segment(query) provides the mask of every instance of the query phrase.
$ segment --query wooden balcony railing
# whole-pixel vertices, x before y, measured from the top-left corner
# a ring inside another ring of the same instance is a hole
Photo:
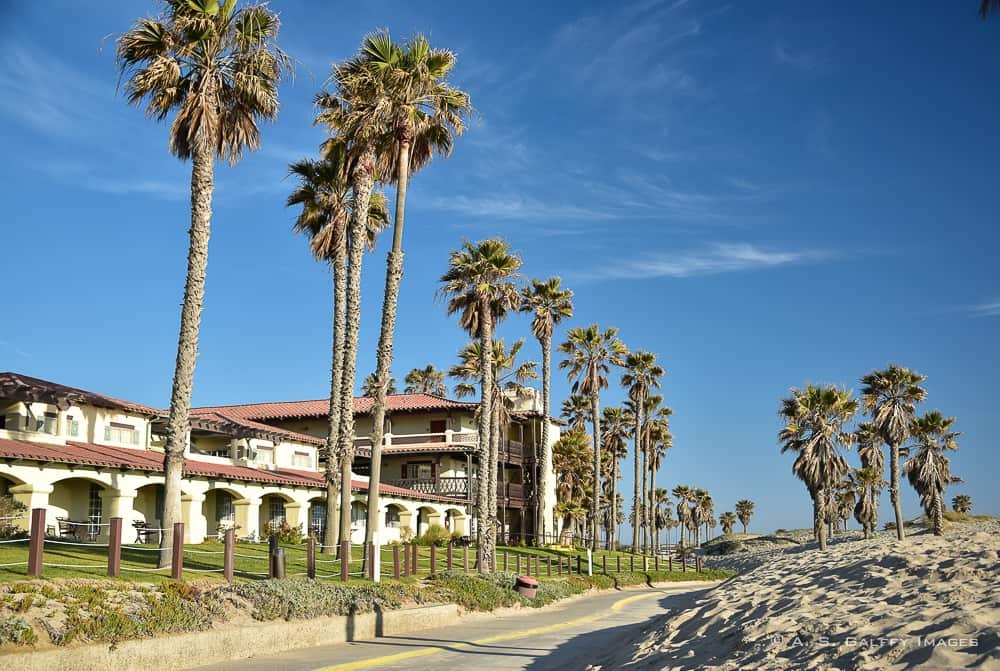
[[[471,478],[471,493],[469,479],[464,477],[438,477],[436,478],[418,478],[383,480],[384,484],[410,489],[423,493],[473,500],[477,498],[478,479]],[[526,485],[517,483],[498,483],[497,495],[501,502],[508,501],[513,505],[522,505],[528,502],[531,495],[530,487]]]

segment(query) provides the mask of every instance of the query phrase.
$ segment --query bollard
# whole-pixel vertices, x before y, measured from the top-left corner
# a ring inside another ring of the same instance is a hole
[[[351,553],[351,546],[349,540],[343,540],[341,543],[341,582],[347,582],[349,578],[350,561]]]
[[[700,573],[702,569],[702,564],[700,555],[696,557],[696,562],[695,566],[696,568],[696,572]]]
[[[116,577],[120,576],[121,547],[122,529],[122,517],[114,517],[110,519],[108,558],[108,576],[112,577]]]
[[[233,582],[234,553],[235,539],[235,533],[234,529],[230,528],[225,530],[224,541],[224,577],[229,583]]]
[[[172,550],[171,577],[179,581],[183,578],[184,526],[183,522],[174,523],[172,541]]]
[[[560,555],[560,557],[557,557],[557,575],[561,576],[563,572],[563,559]]]
[[[447,570],[450,572],[453,568],[453,546],[450,542],[447,546],[446,556],[446,560]]]
[[[654,570],[658,572],[659,570],[659,555],[657,554],[654,559]]]
[[[310,536],[307,540],[306,569],[307,578],[311,579],[315,579],[316,575],[315,553],[316,549],[316,542],[314,538]]]
[[[45,507],[32,509],[31,518],[28,567],[28,575],[35,576],[41,576],[43,560],[45,523],[46,511]]]
[[[399,544],[393,544],[393,577],[398,580],[400,577]]]
[[[270,558],[270,573],[272,578],[277,579],[284,579],[286,574],[285,555],[285,549],[280,547],[271,553]]]

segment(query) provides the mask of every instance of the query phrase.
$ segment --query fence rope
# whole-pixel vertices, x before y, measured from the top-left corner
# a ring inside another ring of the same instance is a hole
[[[234,557],[238,557],[252,559],[256,559],[267,560],[269,557],[269,555],[250,555],[238,553],[234,553]]]
[[[18,539],[4,540],[0,541],[0,544],[8,544],[25,542],[29,542],[31,540],[28,538],[24,538],[22,539]]]
[[[25,566],[29,563],[26,561],[22,561],[24,562],[17,562],[0,564],[0,568],[18,566]]]
[[[208,569],[197,569],[186,567],[182,570],[197,573],[221,572],[225,570],[224,568]]]
[[[73,568],[87,568],[85,569],[97,568],[106,569],[108,564],[96,564],[86,565],[68,564],[48,563],[44,563],[42,567]]]
[[[110,546],[106,544],[87,543],[71,542],[64,541],[46,540],[44,542],[46,545],[51,544],[62,545],[87,547],[92,548],[107,548]]]
[[[170,566],[162,567],[151,568],[147,568],[131,567],[121,566],[121,571],[146,572],[153,572],[165,570],[169,570],[172,568]]]
[[[205,551],[199,550],[185,549],[185,554],[193,554],[214,555],[218,555],[225,554],[225,551]]]
[[[133,550],[151,552],[159,552],[168,551],[172,550],[172,545],[165,548],[161,548],[157,547],[151,548],[135,545],[121,545],[122,550]],[[92,547],[94,546],[90,544],[85,544]]]

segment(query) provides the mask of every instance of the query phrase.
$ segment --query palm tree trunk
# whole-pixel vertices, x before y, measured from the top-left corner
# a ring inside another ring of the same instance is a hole
[[[599,398],[596,381],[592,386],[591,403],[594,444],[593,467],[593,489],[591,507],[591,549],[596,552],[599,548],[599,523],[601,448],[602,441],[600,431]]]
[[[610,486],[610,518],[609,522],[611,530],[607,544],[607,549],[611,550],[615,550],[615,540],[617,536],[617,530],[618,526],[617,519],[617,485],[619,462],[617,450],[618,445],[616,442],[615,452],[611,455],[612,461],[611,475],[612,479]]]
[[[633,510],[633,527],[632,550],[633,553],[637,551],[639,543],[639,528],[641,525],[640,508],[640,455],[642,439],[641,433],[644,399],[640,398],[635,401],[636,414],[635,415],[634,438],[634,487]]]
[[[540,339],[542,354],[542,397],[543,413],[541,437],[542,444],[540,464],[539,490],[536,496],[537,506],[536,537],[536,545],[540,546],[545,543],[548,519],[546,517],[544,504],[549,485],[548,473],[551,462],[551,452],[549,444],[549,418],[551,410],[550,387],[551,342],[551,336],[545,336]]]
[[[480,299],[480,337],[481,343],[480,366],[480,391],[481,395],[479,413],[478,441],[480,464],[477,507],[477,539],[480,555],[479,572],[493,572],[493,555],[495,544],[488,507],[490,492],[489,482],[491,478],[490,453],[493,376],[492,345],[493,332],[491,307],[488,299]]]
[[[370,477],[373,482],[380,483],[382,445],[384,433],[387,389],[393,357],[394,334],[398,307],[398,300],[403,268],[403,256],[402,243],[406,197],[409,173],[410,146],[412,141],[412,128],[403,128],[397,159],[398,164],[392,249],[388,255],[380,336],[377,350],[376,377],[378,384],[373,407],[372,455]],[[372,543],[379,528],[381,520],[377,487],[369,487],[366,543]]]
[[[823,490],[819,490],[814,500],[814,526],[817,531],[819,546],[819,550],[825,550],[827,546],[826,529],[827,525],[825,520],[826,516],[826,494]]]
[[[333,318],[333,337],[331,371],[330,405],[328,415],[328,428],[326,444],[327,456],[325,471],[327,496],[326,497],[326,526],[323,541],[322,553],[333,554],[337,553],[340,535],[339,519],[338,514],[341,482],[339,477],[342,459],[338,446],[341,418],[341,397],[343,370],[346,317],[346,260],[347,253],[346,244],[341,243],[336,250],[333,265],[334,293]]]
[[[899,471],[900,451],[898,445],[890,445],[891,474],[890,475],[890,497],[894,509],[896,524],[897,540],[903,540],[905,536],[900,497],[900,475]]]
[[[353,403],[356,374],[361,300],[361,269],[367,235],[366,227],[372,191],[374,185],[375,163],[374,150],[368,149],[361,155],[352,175],[352,189],[354,193],[355,203],[350,223],[350,241],[348,265],[345,339],[341,391],[341,414],[338,450],[342,458],[341,469],[341,486],[340,535],[341,541],[351,539],[351,482],[354,451],[354,420]],[[377,482],[369,484],[369,488],[377,486]]]
[[[170,565],[173,542],[183,543],[183,539],[173,539],[173,525],[182,521],[181,504],[184,457],[190,434],[190,412],[194,372],[197,357],[201,315],[204,297],[214,184],[214,153],[211,144],[199,142],[192,157],[191,194],[191,225],[186,278],[167,429],[167,439],[164,452],[164,506],[158,567]]]
[[[500,475],[501,467],[499,461],[499,447],[501,430],[498,405],[502,400],[494,397],[492,410],[490,444],[490,463],[491,467],[489,497],[490,524],[495,536],[505,530],[498,512],[499,505],[498,490],[501,479]],[[504,497],[503,506],[506,511],[506,497]]]
[[[935,495],[933,507],[933,533],[938,536],[942,536],[944,530],[943,503],[940,495]]]

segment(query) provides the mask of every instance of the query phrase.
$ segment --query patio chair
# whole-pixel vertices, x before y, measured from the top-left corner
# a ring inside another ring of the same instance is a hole
[[[79,541],[79,525],[75,522],[65,517],[55,517],[58,525],[58,533],[60,537],[71,537]]]

